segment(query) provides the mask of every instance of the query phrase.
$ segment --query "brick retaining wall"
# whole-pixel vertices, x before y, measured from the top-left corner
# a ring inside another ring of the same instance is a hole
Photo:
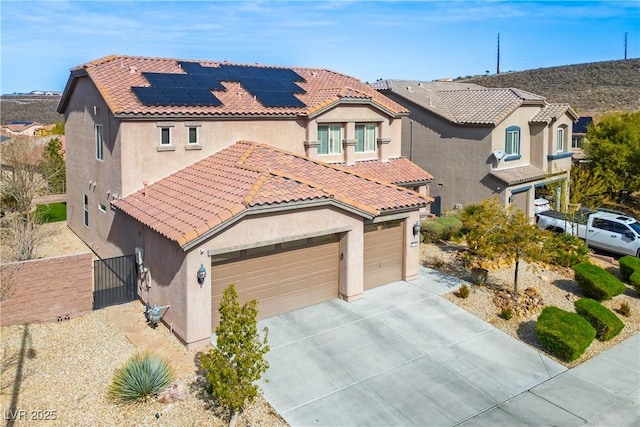
[[[0,266],[0,272],[3,284],[8,279],[12,285],[12,290],[4,301],[0,302],[0,326],[38,322],[58,321],[80,316],[91,311],[93,307],[93,264],[91,252],[72,255],[47,258],[7,264]]]

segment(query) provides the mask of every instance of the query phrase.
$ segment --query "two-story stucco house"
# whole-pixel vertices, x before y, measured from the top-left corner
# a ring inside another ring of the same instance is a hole
[[[163,318],[189,347],[206,344],[219,320],[217,309],[224,288],[235,283],[242,300],[257,298],[262,318],[338,297],[350,301],[360,298],[366,289],[393,281],[417,278],[419,251],[415,225],[431,200],[426,191],[432,176],[401,155],[401,119],[408,110],[356,79],[323,69],[293,68],[124,56],[110,56],[73,68],[58,109],[65,117],[69,226],[102,258],[134,253],[136,248],[143,248],[145,270],[140,274],[140,297],[153,304],[170,306]]]
[[[430,195],[436,200],[431,204],[432,213],[439,214],[497,195],[507,205],[512,203],[532,217],[537,188],[552,185],[557,194],[567,191],[571,164],[572,124],[579,118],[569,105],[548,103],[545,98],[522,90],[511,88],[487,88],[477,85],[452,82],[434,82],[391,80],[384,80],[371,84],[374,88],[410,110],[410,115],[403,116],[402,153],[420,166],[430,171],[435,177],[430,187]],[[562,196],[556,200],[566,200]]]

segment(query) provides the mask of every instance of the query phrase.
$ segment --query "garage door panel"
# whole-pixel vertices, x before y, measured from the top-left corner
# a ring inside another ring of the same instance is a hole
[[[399,226],[386,228],[381,226],[375,231],[364,232],[364,289],[370,289],[385,284],[403,279],[403,227]]]
[[[239,260],[225,264],[212,264],[212,271],[212,327],[215,328],[219,322],[218,308],[222,293],[230,283],[234,283],[242,302],[252,299],[258,300],[258,318],[262,319],[338,297],[339,281],[339,243],[335,238],[326,243],[267,254],[253,258]]]

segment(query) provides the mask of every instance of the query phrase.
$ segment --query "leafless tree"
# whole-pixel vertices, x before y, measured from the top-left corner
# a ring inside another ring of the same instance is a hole
[[[2,196],[2,205],[3,211],[14,211],[26,214],[30,212],[33,199],[46,188],[47,183],[39,169],[43,156],[44,148],[37,137],[17,136],[9,141],[5,141],[0,148],[1,169],[0,174],[0,189]]]

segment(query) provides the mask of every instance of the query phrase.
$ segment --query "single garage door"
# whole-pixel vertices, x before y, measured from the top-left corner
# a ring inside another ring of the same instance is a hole
[[[255,248],[214,256],[212,260],[212,329],[219,325],[219,314],[218,310],[223,291],[231,284],[235,284],[241,303],[255,298],[258,302],[258,318],[262,319],[336,298],[339,292],[339,246],[338,235],[329,235]]]
[[[403,276],[403,248],[404,246],[402,221],[392,221],[376,224],[366,225],[364,231],[364,290],[397,281],[402,280]]]

